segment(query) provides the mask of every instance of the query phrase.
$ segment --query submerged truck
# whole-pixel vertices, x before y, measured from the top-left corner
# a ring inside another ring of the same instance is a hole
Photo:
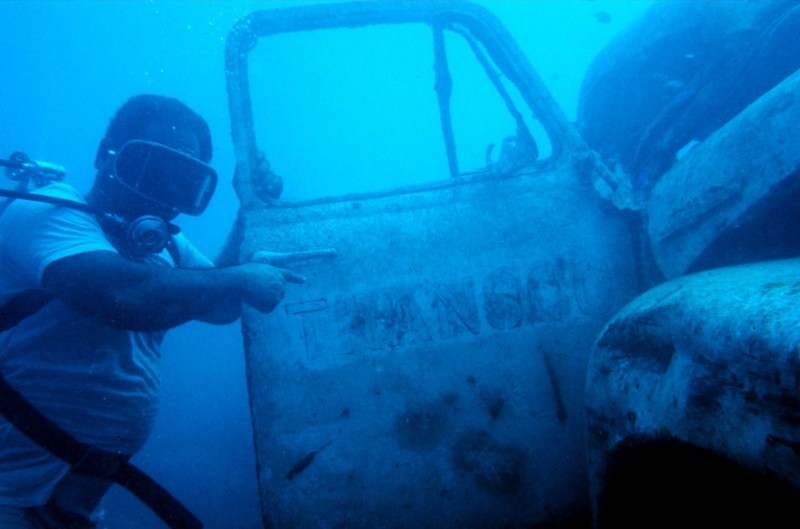
[[[792,504],[800,487],[800,423],[797,419],[800,333],[795,297],[800,290],[795,229],[800,155],[796,73],[717,129],[689,139],[698,145],[679,161],[662,165],[640,186],[612,147],[600,144],[610,123],[588,111],[583,131],[568,120],[505,28],[487,9],[459,0],[328,4],[257,11],[237,23],[227,40],[226,71],[244,236],[241,258],[265,260],[303,272],[309,282],[291,291],[272,315],[245,310],[243,328],[264,527],[296,528],[403,528],[620,527],[667,524],[706,506],[709,521],[730,507],[692,483],[751,492],[750,503],[797,522]],[[285,181],[283,193],[257,178],[264,156]],[[768,2],[774,18],[794,25],[797,9]],[[647,129],[652,139],[663,139],[678,108]],[[601,67],[585,94],[615,86]],[[784,231],[758,236],[781,219]],[[785,259],[727,268],[731,263]]]

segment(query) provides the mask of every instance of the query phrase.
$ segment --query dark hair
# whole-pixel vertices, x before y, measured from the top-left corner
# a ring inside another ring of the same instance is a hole
[[[178,124],[191,128],[198,136],[200,143],[199,158],[205,162],[210,162],[212,155],[212,147],[210,131],[204,118],[177,99],[158,95],[146,94],[141,94],[129,98],[117,111],[108,126],[105,137],[107,147],[116,150],[129,140],[138,139],[146,139],[145,129],[152,123]]]

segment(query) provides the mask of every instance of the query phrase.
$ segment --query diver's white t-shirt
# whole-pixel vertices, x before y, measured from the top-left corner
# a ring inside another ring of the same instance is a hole
[[[134,333],[107,326],[54,299],[10,330],[0,333],[0,370],[7,381],[48,417],[80,441],[108,450],[131,454],[142,448],[153,426],[157,409],[160,374],[158,344],[162,335]],[[15,199],[0,216],[0,306],[18,291],[41,287],[41,277],[48,264],[65,257],[93,251],[117,252],[91,214],[66,207]],[[46,502],[55,484],[68,470],[67,465],[34,444],[0,416],[0,504],[22,506],[40,505]],[[214,265],[179,234],[175,240],[181,256],[181,268],[210,268]],[[56,183],[40,189],[38,193],[85,203],[83,197],[69,185]],[[147,258],[155,264],[175,266],[167,251]]]

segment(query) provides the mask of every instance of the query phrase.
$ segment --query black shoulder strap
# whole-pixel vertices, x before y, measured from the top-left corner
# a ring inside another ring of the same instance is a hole
[[[0,413],[17,429],[42,448],[69,464],[73,471],[112,480],[126,488],[144,503],[172,529],[202,529],[203,525],[192,513],[164,488],[142,471],[128,461],[130,456],[107,451],[82,443],[45,416],[9,384],[0,373]]]
[[[6,331],[40,310],[53,299],[53,295],[41,289],[28,289],[18,293],[11,298],[0,308],[0,332]]]

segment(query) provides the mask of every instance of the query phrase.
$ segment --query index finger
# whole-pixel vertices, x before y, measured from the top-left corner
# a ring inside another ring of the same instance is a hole
[[[302,275],[288,269],[278,268],[281,273],[286,281],[291,283],[302,284],[306,282],[306,278]]]

